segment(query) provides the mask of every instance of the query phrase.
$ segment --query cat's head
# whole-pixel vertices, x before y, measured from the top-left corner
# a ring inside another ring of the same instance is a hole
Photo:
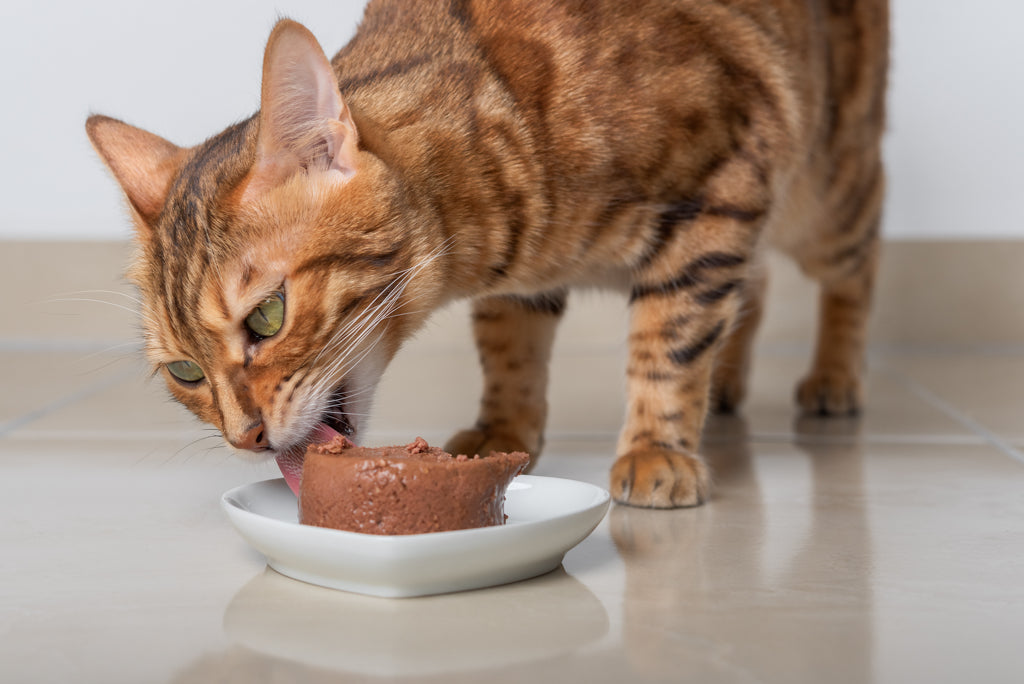
[[[138,254],[129,274],[140,290],[146,353],[174,396],[203,420],[216,426],[237,450],[275,456],[294,490],[305,445],[342,433],[353,437],[363,424],[375,386],[392,355],[440,297],[439,284],[429,265],[438,255],[436,245],[417,228],[395,177],[378,157],[361,146],[353,117],[341,98],[331,66],[312,34],[296,23],[284,20],[272,31],[265,55],[260,113],[193,148],[181,148],[157,136],[104,116],[91,116],[87,124],[89,138],[125,192],[136,227]]]

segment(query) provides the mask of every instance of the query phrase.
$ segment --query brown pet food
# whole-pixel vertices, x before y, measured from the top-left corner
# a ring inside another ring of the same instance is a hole
[[[344,437],[338,435],[331,442],[311,445],[305,454],[299,500],[301,523],[370,534],[398,535],[463,529],[505,524],[504,502],[507,486],[527,465],[530,456],[522,452],[494,453],[485,457],[453,456],[419,438],[409,445],[372,448],[356,446]]]

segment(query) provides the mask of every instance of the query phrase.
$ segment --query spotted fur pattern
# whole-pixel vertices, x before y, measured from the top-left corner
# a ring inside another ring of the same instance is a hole
[[[700,431],[708,410],[733,410],[741,400],[764,285],[759,253],[767,242],[790,254],[821,286],[821,324],[812,368],[798,389],[798,405],[810,413],[845,414],[859,410],[864,333],[878,253],[883,177],[880,151],[888,54],[888,12],[885,0],[449,0],[373,0],[355,37],[329,63],[309,31],[285,19],[276,27],[266,50],[261,111],[196,147],[184,149],[110,118],[91,117],[89,136],[125,191],[138,228],[139,253],[131,275],[142,291],[148,354],[158,369],[179,358],[202,365],[207,379],[191,387],[166,376],[174,395],[241,449],[279,452],[301,447],[320,421],[359,430],[373,388],[388,361],[429,311],[455,298],[470,298],[485,384],[478,421],[449,441],[449,450],[526,449],[536,457],[543,443],[547,366],[555,331],[572,286],[607,285],[627,292],[630,310],[627,414],[609,484],[618,502],[651,507],[695,506],[709,497],[709,471],[700,456]],[[288,311],[281,333],[254,340],[241,322],[272,291],[285,291]]]

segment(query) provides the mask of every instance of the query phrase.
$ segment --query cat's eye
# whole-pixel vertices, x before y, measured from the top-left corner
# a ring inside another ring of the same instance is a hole
[[[246,327],[258,338],[268,338],[278,333],[283,326],[285,313],[284,296],[282,292],[275,292],[260,303],[251,311],[245,320]]]
[[[192,361],[183,360],[173,362],[166,364],[167,370],[177,379],[187,383],[195,383],[203,379],[205,375],[203,371],[199,365]]]

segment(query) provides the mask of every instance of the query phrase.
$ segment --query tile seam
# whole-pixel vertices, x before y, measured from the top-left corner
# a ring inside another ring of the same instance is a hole
[[[17,353],[87,352],[109,353],[113,350],[124,350],[118,353],[137,352],[142,351],[142,346],[138,341],[130,340],[83,340],[73,341],[38,338],[0,338],[0,352]]]
[[[4,437],[13,431],[84,399],[99,393],[129,378],[135,374],[134,370],[119,373],[105,380],[94,383],[78,391],[47,404],[6,422],[0,424],[0,438]]]
[[[988,444],[996,448],[1017,462],[1024,464],[1024,453],[1014,447],[1011,443],[966,414],[960,411],[954,406],[936,394],[917,382],[901,373],[897,373],[912,393],[953,420],[975,433]]]

